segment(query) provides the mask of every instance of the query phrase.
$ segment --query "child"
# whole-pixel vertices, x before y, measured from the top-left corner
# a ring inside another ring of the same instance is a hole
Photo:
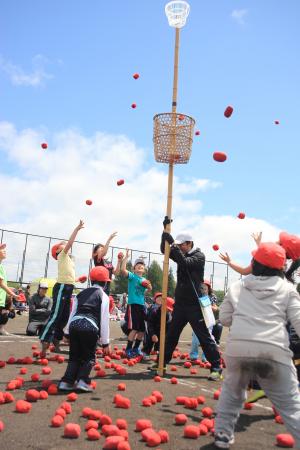
[[[46,351],[49,346],[50,342],[54,343],[56,352],[60,351],[59,344],[63,337],[63,329],[68,321],[70,309],[70,302],[75,283],[75,277],[74,262],[69,253],[79,230],[84,228],[84,223],[81,219],[79,223],[72,233],[67,243],[63,241],[53,246],[51,250],[52,255],[58,262],[58,277],[53,289],[53,304],[49,318],[40,336],[42,347],[41,357],[45,357]]]
[[[128,358],[132,358],[136,356],[142,356],[142,353],[139,347],[143,339],[145,328],[145,291],[152,289],[151,282],[142,277],[145,271],[145,266],[144,259],[139,258],[134,262],[133,273],[126,270],[126,266],[129,255],[129,251],[127,248],[125,257],[122,261],[121,268],[121,273],[128,278],[128,303],[125,316],[125,321],[127,324],[129,331],[126,351],[126,355]],[[134,338],[135,340],[134,346],[133,344]]]
[[[14,291],[7,286],[7,278],[5,269],[3,265],[2,266],[2,262],[6,257],[6,244],[0,244],[0,314],[3,309],[6,310],[5,306],[6,302],[6,298],[7,294],[11,297],[16,298],[14,299],[19,300],[19,296],[18,295],[14,293]],[[9,334],[4,328],[4,326],[7,321],[4,323],[0,324],[0,335],[9,335]]]
[[[144,340],[143,353],[143,360],[149,360],[150,356],[153,346],[155,351],[159,351],[160,336],[161,316],[162,294],[163,293],[157,292],[154,297],[154,304],[147,310],[146,331]],[[173,310],[174,301],[171,297],[167,297],[166,301],[167,305],[166,330],[167,330],[172,318],[171,314]]]
[[[94,267],[90,272],[91,287],[85,289],[77,295],[73,302],[71,314],[66,328],[69,334],[70,340],[69,361],[66,371],[59,384],[58,389],[64,391],[71,391],[75,389],[85,392],[92,392],[93,390],[90,384],[90,373],[95,363],[97,343],[100,336],[103,349],[103,353],[106,355],[110,353],[109,340],[109,300],[104,291],[106,284],[111,282],[108,270],[104,267]]]
[[[286,261],[286,256],[284,248],[274,243],[261,243],[253,253],[252,268],[252,273],[243,279],[231,285],[220,308],[220,320],[223,325],[230,328],[225,349],[226,374],[218,404],[217,415],[215,419],[215,446],[219,448],[229,448],[234,442],[234,430],[241,409],[246,398],[246,390],[249,379],[256,378],[281,416],[287,429],[293,436],[296,442],[295,447],[300,449],[300,397],[296,372],[292,362],[286,323],[290,321],[297,334],[300,335],[300,298],[294,286],[286,280],[283,269]]]
[[[15,318],[15,311],[13,307],[12,297],[7,296],[4,308],[0,308],[0,335],[11,335],[5,329],[4,331],[4,326],[8,321],[8,319],[12,319]]]
[[[93,250],[92,256],[95,266],[102,266],[108,269],[110,278],[111,279],[113,275],[118,275],[120,272],[120,267],[123,254],[119,252],[118,257],[117,266],[115,269],[111,262],[104,258],[108,251],[111,240],[117,235],[117,232],[113,232],[109,237],[105,245],[101,244],[96,244]],[[110,293],[110,283],[107,283],[105,289],[106,294],[109,295]]]

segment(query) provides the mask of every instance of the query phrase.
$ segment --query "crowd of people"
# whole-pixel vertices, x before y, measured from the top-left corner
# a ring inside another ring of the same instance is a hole
[[[293,280],[300,266],[300,238],[285,232],[280,233],[278,242],[263,242],[261,233],[253,234],[257,247],[253,252],[250,265],[244,268],[232,261],[228,253],[220,254],[221,259],[244,277],[230,286],[221,305],[216,301],[210,281],[204,280],[205,256],[195,244],[191,233],[181,233],[174,239],[169,231],[170,218],[164,217],[161,241],[161,253],[170,247],[169,257],[177,264],[177,281],[174,299],[166,297],[166,332],[164,360],[164,371],[170,362],[184,327],[189,323],[193,331],[190,360],[199,359],[199,345],[202,349],[202,360],[210,363],[209,381],[223,381],[223,367],[220,351],[220,341],[223,326],[230,327],[224,353],[226,375],[222,387],[215,423],[215,445],[220,448],[229,448],[234,441],[234,429],[249,386],[257,385],[257,391],[268,397],[281,415],[287,428],[295,438],[297,447],[300,448],[300,396],[299,391],[300,369],[300,298]],[[98,243],[94,248],[92,256],[94,265],[89,274],[91,285],[75,296],[73,294],[76,280],[74,262],[71,249],[78,232],[85,226],[81,220],[73,231],[68,241],[61,241],[52,247],[51,252],[58,265],[57,281],[53,288],[53,299],[47,297],[47,284],[40,283],[37,292],[28,299],[23,291],[15,292],[8,287],[3,261],[6,256],[6,244],[0,244],[0,333],[4,334],[4,326],[8,319],[14,316],[13,300],[19,312],[27,298],[29,307],[29,323],[27,329],[29,335],[39,335],[42,346],[41,357],[45,356],[50,344],[54,345],[56,351],[60,351],[60,343],[64,336],[68,339],[70,348],[67,369],[58,386],[61,391],[80,390],[84,392],[92,391],[90,373],[94,364],[97,346],[102,345],[104,355],[110,353],[109,334],[109,313],[125,314],[121,326],[127,337],[126,357],[148,360],[152,352],[159,352],[161,326],[162,292],[153,293],[153,304],[148,308],[145,302],[145,294],[152,291],[151,282],[145,278],[146,267],[144,259],[140,257],[133,262],[132,270],[128,270],[129,249],[125,254],[119,253],[116,268],[105,258],[111,241],[117,234],[112,234],[104,245]],[[128,281],[128,297],[124,296],[117,306],[110,295],[111,282],[114,275],[125,276]],[[150,369],[155,371],[159,368],[157,362]]]

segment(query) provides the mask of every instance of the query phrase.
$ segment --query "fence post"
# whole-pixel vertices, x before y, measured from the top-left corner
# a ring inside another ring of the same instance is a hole
[[[214,278],[215,264],[213,261],[212,265],[213,264],[211,277],[210,281],[211,283],[211,287],[213,290]]]
[[[22,286],[23,279],[23,276],[24,272],[25,262],[27,246],[28,234],[26,234],[25,245],[25,247],[23,253],[22,264],[20,277],[19,282]]]
[[[1,239],[0,243],[2,244],[4,231],[3,230],[2,228],[1,233]]]
[[[52,240],[50,236],[49,241],[48,250],[46,258],[45,269],[44,274],[44,278],[47,278],[48,270],[49,257],[50,251],[51,240]]]

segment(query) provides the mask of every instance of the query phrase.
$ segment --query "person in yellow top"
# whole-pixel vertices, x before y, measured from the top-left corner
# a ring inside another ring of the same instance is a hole
[[[63,337],[63,330],[68,321],[70,310],[70,304],[75,282],[75,274],[74,261],[72,257],[69,253],[79,230],[84,228],[84,222],[81,220],[72,233],[67,243],[62,241],[52,247],[51,251],[52,257],[58,261],[58,274],[57,281],[53,288],[53,303],[50,315],[48,320],[40,334],[40,339],[42,343],[42,349],[41,356],[45,356],[47,348],[52,341],[55,346],[55,350],[59,352],[59,343]]]

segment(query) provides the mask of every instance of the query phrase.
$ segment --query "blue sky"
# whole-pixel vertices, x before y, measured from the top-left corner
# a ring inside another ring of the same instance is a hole
[[[175,173],[181,183],[189,185],[191,179],[209,179],[220,187],[191,192],[184,199],[202,203],[198,218],[236,216],[240,210],[246,213],[246,220],[261,220],[273,227],[298,234],[300,221],[298,194],[296,187],[299,169],[300,65],[299,61],[300,47],[299,25],[300,5],[298,0],[209,1],[190,0],[191,12],[181,36],[178,111],[194,116],[201,134],[194,139],[192,156],[189,165],[176,167]],[[12,124],[18,134],[27,129],[34,130],[40,139],[49,142],[49,152],[57,145],[58,134],[73,129],[82,137],[90,138],[98,132],[111,136],[123,135],[139,149],[143,149],[143,165],[136,169],[151,171],[155,166],[152,142],[152,119],[155,113],[168,111],[171,107],[174,31],[168,25],[164,12],[165,1],[157,0],[100,1],[62,1],[12,0],[2,5],[0,24],[0,122]],[[12,152],[12,146],[0,144],[0,172],[6,177],[22,177],[30,183],[34,177]],[[35,210],[23,214],[17,209],[0,223],[23,229],[25,221],[27,232]],[[217,150],[227,152],[228,159],[223,165],[213,162],[212,153]],[[229,103],[235,108],[231,119],[224,118],[223,111]],[[190,214],[181,201],[177,214]],[[68,164],[62,151],[60,155],[61,164]],[[164,206],[161,213],[156,212],[156,221],[164,215]],[[135,71],[141,76],[136,82],[132,77]],[[131,102],[138,103],[135,111],[130,108]],[[159,170],[166,173],[168,167],[160,166]],[[164,200],[166,186],[161,187]],[[140,234],[133,226],[133,233]],[[273,124],[278,118],[280,125]]]

